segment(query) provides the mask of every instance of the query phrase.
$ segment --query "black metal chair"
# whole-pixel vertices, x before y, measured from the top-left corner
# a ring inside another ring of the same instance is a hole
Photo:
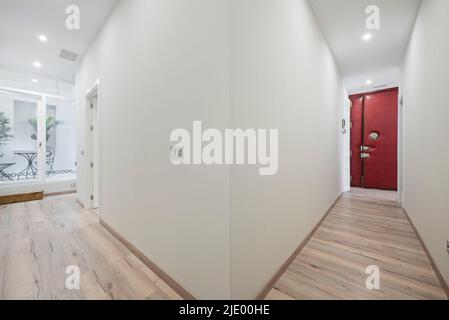
[[[15,181],[11,178],[11,174],[5,173],[7,172],[3,171],[10,167],[14,166],[17,163],[0,163],[0,178],[5,178],[9,180],[10,181]]]
[[[48,174],[53,174],[54,172],[55,153],[55,149],[51,147],[47,147],[46,150],[46,162],[48,169]]]

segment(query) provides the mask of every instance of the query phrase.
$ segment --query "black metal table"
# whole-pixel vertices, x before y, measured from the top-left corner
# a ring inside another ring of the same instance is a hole
[[[27,164],[26,168],[21,171],[21,172],[17,174],[17,178],[19,181],[21,176],[25,176],[27,180],[28,179],[30,179],[27,177],[32,176],[34,180],[35,179],[37,175],[37,169],[34,163],[36,158],[37,158],[37,151],[29,150],[18,150],[13,153],[17,155],[21,156],[27,160]]]

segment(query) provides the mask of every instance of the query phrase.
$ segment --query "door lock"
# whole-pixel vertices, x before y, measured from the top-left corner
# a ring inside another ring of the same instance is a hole
[[[362,160],[363,159],[371,157],[370,156],[370,154],[368,153],[362,153],[360,155]]]

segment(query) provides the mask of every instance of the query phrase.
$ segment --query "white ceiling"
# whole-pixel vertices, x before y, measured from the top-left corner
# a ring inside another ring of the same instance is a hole
[[[366,92],[381,90],[389,88],[398,87],[399,85],[400,72],[399,68],[394,68],[384,69],[382,70],[359,74],[342,78],[349,95]],[[368,79],[371,82],[367,83]]]
[[[77,64],[58,58],[61,48],[80,54],[77,63],[98,32],[117,1],[118,0],[0,0],[0,65],[23,71],[37,73],[41,75],[73,83]],[[421,0],[309,0],[313,8],[337,62],[341,73],[344,77],[362,74],[369,78],[369,73],[400,66],[419,5]],[[368,32],[365,28],[365,7],[374,4],[378,5],[381,10],[381,30],[371,31],[373,38],[367,42],[362,41],[362,36]],[[65,7],[71,4],[77,4],[81,10],[81,31],[70,31],[65,28]],[[36,39],[39,34],[47,34],[48,42],[43,44]],[[42,69],[36,69],[32,64],[35,60],[43,63]]]
[[[0,67],[5,67],[15,70],[29,72],[39,75],[73,83],[76,69],[80,59],[102,26],[105,20],[118,0],[0,0]],[[65,24],[66,16],[65,12],[67,5],[79,5],[80,10],[81,26],[80,30],[72,31],[66,29]],[[80,55],[75,63],[58,58],[61,48],[77,53]],[[37,38],[39,34],[45,34],[48,38],[47,44],[40,42]],[[33,66],[33,61],[39,61],[44,65],[40,70]]]
[[[309,0],[332,50],[343,77],[369,73],[400,66],[407,46],[421,0]],[[380,9],[381,26],[379,30],[367,30],[365,24],[367,16],[365,10],[368,5],[377,5]],[[372,33],[372,39],[366,42],[361,39],[365,33]]]

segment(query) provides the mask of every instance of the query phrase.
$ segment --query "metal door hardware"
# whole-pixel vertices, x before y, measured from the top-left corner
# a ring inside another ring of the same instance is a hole
[[[370,150],[370,147],[364,146],[362,145],[360,148],[361,152],[368,151]]]
[[[370,156],[370,154],[368,153],[361,153],[360,155],[362,159],[369,158]]]
[[[347,133],[346,126],[346,119],[343,118],[342,121],[342,133],[345,134]]]
[[[380,134],[378,132],[374,131],[369,134],[369,138],[374,141],[375,141],[379,140],[380,136]]]

